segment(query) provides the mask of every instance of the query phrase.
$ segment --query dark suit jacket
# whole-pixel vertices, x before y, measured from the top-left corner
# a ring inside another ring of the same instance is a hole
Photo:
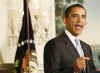
[[[64,32],[62,35],[51,40],[47,43],[44,49],[44,72],[47,73],[74,73],[73,70],[74,63],[75,61],[79,56],[79,55],[75,49],[74,45],[72,43],[68,37]],[[88,62],[87,60],[87,64],[86,69],[87,73],[91,73],[95,72],[95,67],[93,61],[92,54],[90,46],[82,41],[81,42],[82,48],[86,57],[89,57],[90,59]],[[81,71],[80,73],[82,73]]]

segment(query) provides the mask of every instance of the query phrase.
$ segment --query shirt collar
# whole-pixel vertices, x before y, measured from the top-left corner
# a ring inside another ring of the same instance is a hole
[[[71,34],[68,30],[65,30],[65,32],[68,36],[70,39],[75,40],[77,38]]]
[[[71,41],[74,46],[76,47],[75,39],[76,39],[78,38],[74,36],[67,30],[65,30],[65,32],[68,37]]]

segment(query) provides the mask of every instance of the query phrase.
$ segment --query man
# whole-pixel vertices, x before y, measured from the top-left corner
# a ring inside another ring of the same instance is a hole
[[[91,73],[95,72],[95,67],[93,61],[91,49],[89,45],[82,41],[77,38],[77,36],[81,33],[83,29],[86,24],[86,11],[84,7],[82,5],[78,4],[73,4],[75,5],[72,5],[65,10],[64,24],[66,24],[66,28],[65,32],[60,35],[60,36],[53,39],[49,41],[46,45],[44,49],[44,72],[47,73]]]

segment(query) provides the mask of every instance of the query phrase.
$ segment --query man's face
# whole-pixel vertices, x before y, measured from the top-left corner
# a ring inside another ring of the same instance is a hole
[[[64,18],[64,22],[66,25],[67,30],[72,33],[72,35],[76,36],[80,34],[81,33],[83,29],[86,24],[86,13],[84,8],[77,7],[73,7],[75,8],[72,8],[70,13],[68,17]]]

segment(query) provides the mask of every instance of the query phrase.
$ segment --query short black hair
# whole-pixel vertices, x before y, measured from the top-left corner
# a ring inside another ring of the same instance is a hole
[[[70,13],[72,8],[77,7],[78,7],[82,8],[86,10],[83,5],[79,4],[74,4],[72,5],[67,8],[66,8],[64,16],[67,17],[68,17]]]

